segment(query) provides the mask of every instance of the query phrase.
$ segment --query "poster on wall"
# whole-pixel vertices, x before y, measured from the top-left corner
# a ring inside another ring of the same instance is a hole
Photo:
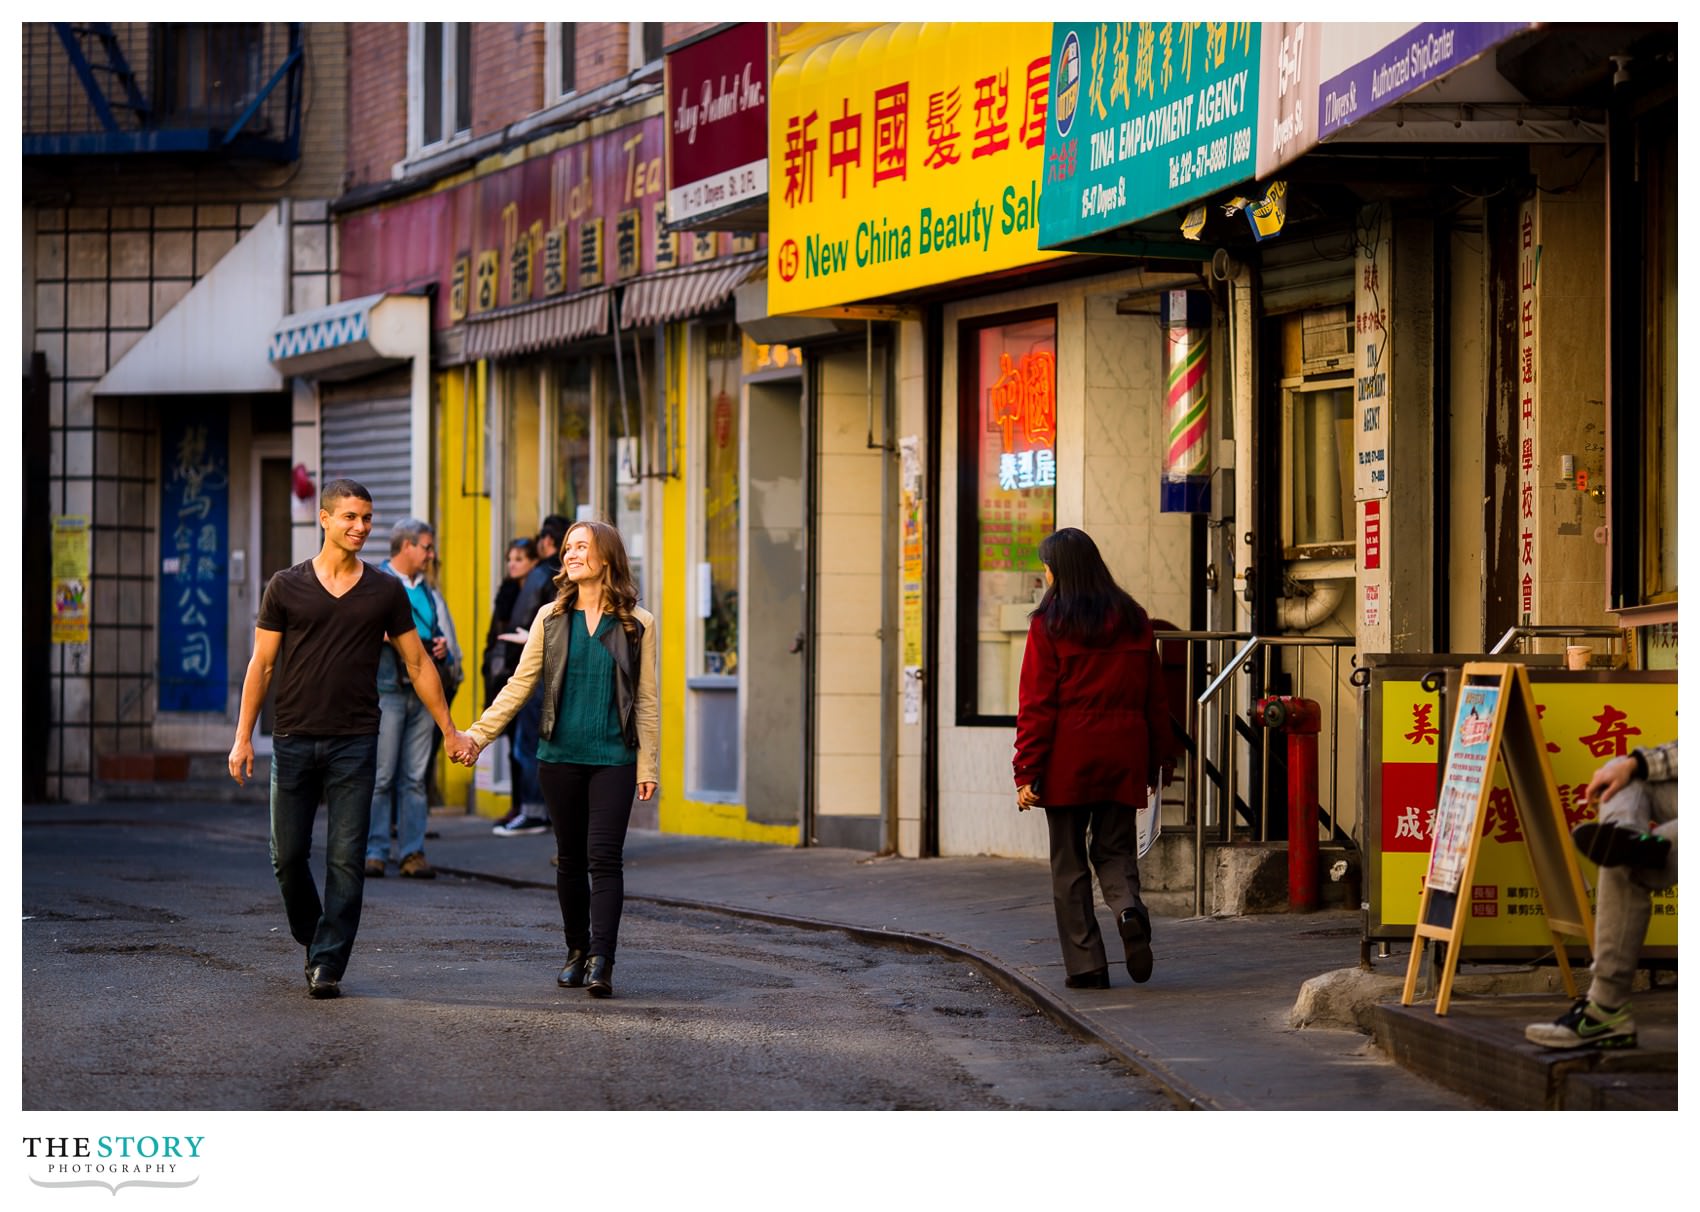
[[[229,693],[227,646],[228,594],[226,589],[228,552],[228,416],[215,409],[167,413],[161,425],[162,474],[161,479],[161,563],[158,638],[158,707],[161,712],[225,712]]]
[[[1360,215],[1355,263],[1354,371],[1355,469],[1354,494],[1357,501],[1389,496],[1389,391],[1391,352],[1388,320],[1391,291],[1389,242],[1391,233],[1384,203],[1366,208]]]
[[[89,637],[90,531],[86,515],[55,515],[52,520],[53,533],[52,546],[52,610],[51,641],[56,644],[87,644]]]

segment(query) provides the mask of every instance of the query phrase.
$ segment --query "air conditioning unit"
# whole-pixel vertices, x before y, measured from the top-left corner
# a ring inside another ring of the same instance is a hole
[[[1353,366],[1353,331],[1350,308],[1342,306],[1305,312],[1302,318],[1301,353],[1301,373],[1306,376],[1351,373]]]

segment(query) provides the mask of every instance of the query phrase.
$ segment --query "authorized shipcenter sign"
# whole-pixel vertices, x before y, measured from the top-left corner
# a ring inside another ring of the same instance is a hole
[[[1053,259],[1038,247],[1038,212],[1050,89],[1050,25],[1043,23],[906,23],[885,25],[827,43],[783,60],[773,75],[769,130],[769,310],[778,315],[847,303]]]
[[[1254,176],[1257,158],[1261,28],[1256,22],[1100,22],[1054,24],[1052,40],[1052,105],[1046,131],[1045,168],[1040,210],[1040,246],[1051,249],[1188,204]]]

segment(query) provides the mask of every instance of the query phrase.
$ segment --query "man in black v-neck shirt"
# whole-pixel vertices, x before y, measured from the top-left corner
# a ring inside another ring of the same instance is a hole
[[[265,590],[256,626],[254,651],[244,679],[240,718],[229,762],[231,776],[241,785],[253,773],[252,731],[275,671],[277,687],[271,775],[271,855],[293,937],[307,949],[306,974],[311,997],[337,997],[359,923],[380,717],[376,670],[385,639],[394,645],[421,700],[450,743],[457,737],[434,665],[420,642],[405,589],[397,579],[357,558],[371,530],[373,509],[369,491],[346,478],[327,484],[322,495],[320,521],[326,538],[319,556],[274,574]],[[327,808],[326,880],[322,904],[309,862],[312,827],[321,799]]]

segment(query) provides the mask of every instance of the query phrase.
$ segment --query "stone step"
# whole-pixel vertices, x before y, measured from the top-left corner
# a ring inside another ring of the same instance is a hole
[[[1522,1030],[1530,1023],[1556,1018],[1570,1004],[1566,995],[1460,997],[1455,991],[1446,1016],[1435,1015],[1432,999],[1409,1006],[1378,1005],[1374,1012],[1376,1042],[1395,1062],[1417,1074],[1495,1108],[1519,1110],[1601,1109],[1677,1109],[1677,991],[1667,986],[1636,993],[1631,1006],[1637,1023],[1638,1047],[1612,1051],[1546,1049],[1525,1041]]]
[[[252,778],[243,786],[238,786],[228,773],[228,753],[132,753],[102,756],[98,766],[98,775],[91,787],[92,800],[181,800],[201,802],[250,802],[265,803],[269,801],[270,757],[256,755]]]

